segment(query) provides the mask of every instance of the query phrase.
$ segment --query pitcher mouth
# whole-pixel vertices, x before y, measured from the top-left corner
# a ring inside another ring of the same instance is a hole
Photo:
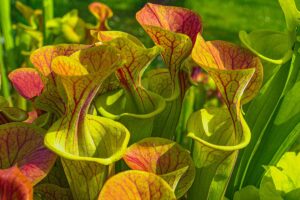
[[[107,119],[102,117],[96,116],[97,117],[112,121],[114,124],[114,126],[118,127],[122,129],[123,129],[125,135],[122,144],[117,151],[114,152],[110,155],[97,157],[97,155],[96,154],[92,155],[79,155],[71,153],[62,148],[60,148],[61,144],[51,142],[54,136],[54,139],[57,133],[55,130],[53,131],[48,132],[45,136],[44,141],[44,145],[53,152],[58,155],[65,159],[77,161],[82,161],[95,162],[104,165],[109,165],[121,159],[123,155],[126,151],[127,146],[129,142],[130,136],[130,134],[126,127],[125,127],[121,124],[118,122],[113,121],[111,119]],[[90,117],[96,117],[94,116],[90,115],[92,116]]]
[[[250,143],[251,137],[251,133],[249,128],[242,116],[241,122],[243,128],[243,132],[242,136],[241,141],[237,142],[239,143],[235,145],[221,145],[215,144],[205,141],[205,140],[198,137],[196,135],[194,132],[190,132],[186,135],[189,137],[193,139],[197,142],[201,143],[206,146],[210,147],[217,150],[224,151],[232,151],[239,150],[244,148]]]
[[[103,108],[103,103],[105,106],[105,103],[100,102],[96,109],[103,117],[106,117],[110,119],[117,120],[121,119],[123,117],[130,117],[140,119],[148,119],[153,117],[157,115],[162,112],[165,108],[166,106],[166,102],[164,98],[159,95],[152,92],[148,91],[148,93],[152,98],[152,99],[155,103],[155,107],[152,111],[148,113],[142,114],[131,112],[129,112],[115,113],[114,112],[109,110],[114,108],[117,106],[116,102],[121,101],[122,98],[127,98],[122,94],[122,90],[120,90],[110,95],[103,98],[106,99],[113,96],[115,97],[115,102],[105,108],[104,106]]]
[[[45,138],[44,142],[46,147],[52,151],[56,154],[65,159],[76,161],[80,161],[95,162],[104,165],[109,165],[117,161],[122,158],[122,157],[125,152],[121,150],[117,152],[112,156],[105,158],[101,158],[85,156],[80,156],[72,154],[68,152],[63,151],[48,143]],[[114,157],[116,158],[113,158]]]

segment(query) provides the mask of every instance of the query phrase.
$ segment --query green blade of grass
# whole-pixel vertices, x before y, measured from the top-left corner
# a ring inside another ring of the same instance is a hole
[[[49,35],[46,25],[47,25],[47,21],[48,21],[53,18],[54,13],[53,6],[53,0],[43,0],[43,23],[44,21],[43,25],[44,25],[43,29],[43,33],[44,41],[43,39],[44,45],[49,44]]]
[[[11,103],[10,96],[9,88],[9,84],[6,72],[6,69],[4,65],[3,55],[3,51],[2,44],[0,44],[0,68],[1,72],[0,70],[1,76],[1,86],[2,94],[8,101],[9,99],[9,103]],[[0,31],[0,33],[0,39],[2,36]]]

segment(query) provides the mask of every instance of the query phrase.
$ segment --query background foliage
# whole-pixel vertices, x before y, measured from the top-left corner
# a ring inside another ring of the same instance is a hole
[[[250,31],[256,29],[266,29],[283,30],[285,26],[284,17],[277,0],[229,0],[225,2],[222,0],[154,0],[150,1],[142,0],[102,0],[101,2],[106,4],[111,7],[114,13],[113,19],[109,21],[109,24],[113,30],[121,30],[136,35],[144,42],[148,42],[150,45],[150,39],[138,24],[135,18],[135,13],[147,2],[161,3],[162,2],[166,4],[180,6],[188,8],[200,14],[204,23],[204,37],[209,40],[216,39],[239,42],[238,35],[238,30],[243,30]],[[93,22],[94,18],[87,10],[88,4],[95,1],[91,0],[80,1],[78,0],[54,0],[54,16],[59,17],[73,9],[78,9],[80,17],[89,22]],[[35,8],[42,8],[42,1],[38,0],[22,0],[20,1]],[[22,18],[14,6],[13,6],[12,9],[13,20],[17,21]],[[296,1],[297,5],[300,5],[300,1]],[[15,4],[15,2],[11,1],[13,5]]]

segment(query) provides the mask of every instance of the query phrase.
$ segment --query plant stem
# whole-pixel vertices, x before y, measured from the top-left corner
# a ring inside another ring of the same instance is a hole
[[[43,23],[44,27],[43,28],[43,33],[44,41],[43,39],[44,45],[48,44],[49,36],[49,32],[47,30],[47,26],[46,28],[47,22],[48,21],[53,18],[53,0],[43,0],[43,20],[44,18]]]
[[[2,44],[1,47],[1,56],[0,54],[1,60],[2,60],[0,64],[1,66],[1,74],[3,86],[3,94],[11,106],[12,106],[12,101],[10,95],[10,88],[9,83],[7,77],[7,70],[5,67],[6,65],[10,68],[14,68],[16,67],[13,50],[14,52],[14,42],[12,32],[11,20],[10,13],[10,0],[3,0],[1,1],[0,12],[0,21],[1,29],[3,33],[5,50],[7,53],[7,60],[6,64],[4,67]]]
[[[180,144],[181,144],[183,137],[184,134],[186,134],[186,128],[187,120],[194,110],[193,111],[195,96],[194,97],[195,92],[193,86],[186,92],[182,105],[182,108],[180,117],[178,125],[176,129],[176,142]]]
[[[3,95],[7,100],[8,101],[10,106],[14,106],[11,98],[10,89],[10,84],[7,77],[7,73],[8,69],[14,69],[17,67],[15,54],[14,53],[15,46],[14,45],[14,41],[12,29],[10,0],[3,0],[1,5],[0,8],[1,22],[0,20],[1,26],[1,30],[3,31],[4,41],[5,50],[7,54],[6,64],[5,66],[3,61],[2,60],[1,67],[1,74],[3,86]],[[26,110],[26,100],[22,97],[19,95],[17,95],[17,106],[22,109]],[[1,48],[1,56],[3,59],[3,54],[2,45]],[[8,65],[8,68],[4,67]]]
[[[7,62],[7,66],[8,64],[9,68],[14,68],[16,67],[16,63],[14,57],[14,41],[12,31],[11,19],[10,8],[10,0],[2,0],[1,7],[0,5],[1,24],[1,29],[3,33],[5,50],[7,53],[8,57]]]
[[[3,93],[2,91],[4,97],[6,98],[10,105],[12,104],[10,96],[9,85],[8,79],[7,78],[6,69],[4,65],[3,56],[3,51],[2,44],[0,44],[0,69],[1,77],[2,89]],[[2,37],[0,31],[0,38]]]
[[[191,86],[187,92],[184,98],[182,109],[179,122],[178,121],[178,125],[176,129],[176,142],[188,149],[192,146],[192,141],[189,137],[185,137],[187,133],[187,126],[188,120],[191,115],[194,111],[200,110],[204,106],[206,94],[204,88],[202,84],[197,85],[199,86]]]

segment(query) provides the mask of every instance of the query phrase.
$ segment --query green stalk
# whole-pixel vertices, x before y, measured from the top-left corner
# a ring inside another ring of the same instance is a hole
[[[14,42],[13,38],[11,21],[10,6],[10,0],[2,0],[1,3],[2,5],[0,6],[1,24],[1,30],[2,30],[5,43],[5,51],[7,52],[8,58],[7,62],[10,68],[11,66],[12,68],[16,67],[16,65],[14,57]]]
[[[3,56],[3,49],[1,44],[0,47],[0,69],[1,77],[2,89],[3,93],[2,91],[4,97],[8,100],[9,104],[12,104],[10,96],[9,85],[9,84],[6,73],[6,69],[4,65]],[[2,37],[0,31],[0,38]]]
[[[5,50],[7,53],[7,60],[6,65],[10,68],[15,68],[16,66],[15,60],[14,57],[14,42],[12,32],[11,20],[10,13],[10,0],[3,0],[1,1],[0,12],[0,20],[1,30],[2,30],[5,43]],[[3,94],[11,106],[12,106],[12,102],[10,92],[10,88],[9,83],[7,77],[7,70],[4,65],[3,56],[3,50],[1,45],[1,48],[1,70],[1,74],[3,86],[2,85],[3,90]]]
[[[3,95],[7,100],[8,101],[10,106],[14,106],[11,98],[10,89],[10,85],[7,76],[7,69],[14,69],[17,67],[16,60],[17,60],[14,53],[15,48],[14,44],[14,40],[12,28],[11,17],[11,13],[10,0],[3,0],[1,5],[0,8],[1,22],[0,20],[1,25],[1,29],[3,32],[4,39],[5,43],[5,51],[7,52],[7,56],[6,65],[9,68],[5,68],[4,63],[5,62],[1,63],[1,74],[3,85]],[[19,95],[17,95],[17,107],[22,108],[20,109],[26,110],[27,105],[25,99]],[[3,52],[1,48],[1,50],[1,55]]]
[[[53,20],[53,13],[54,15],[53,8],[53,0],[43,0],[43,20],[44,18],[43,22],[44,28],[43,26],[43,31],[44,41],[43,39],[44,45],[45,45],[49,43],[49,33],[46,26],[47,25],[47,21],[51,20],[52,18]]]
[[[183,136],[186,136],[187,127],[186,129],[188,119],[193,112],[202,108],[205,102],[205,91],[202,84],[201,83],[197,86],[191,86],[186,93],[186,94],[183,101],[181,113],[177,128],[176,129],[176,142],[182,145],[188,149],[191,145],[192,140],[189,138]]]
[[[189,117],[194,110],[193,111],[194,105],[194,99],[195,99],[193,87],[192,89],[193,85],[186,93],[183,101],[182,106],[180,117],[176,130],[176,137],[175,139],[177,143],[181,144],[183,138],[183,134],[187,133],[186,132],[186,124]]]

